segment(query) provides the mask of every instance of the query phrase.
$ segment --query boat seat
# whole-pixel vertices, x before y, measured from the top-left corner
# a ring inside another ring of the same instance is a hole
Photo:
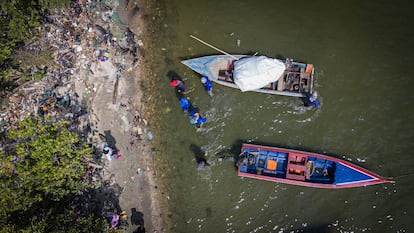
[[[254,154],[260,153],[259,152],[259,150],[251,148],[247,148],[243,151],[248,152]]]
[[[262,170],[262,174],[268,176],[273,177],[284,178],[286,174],[278,171]]]
[[[287,160],[285,157],[277,157],[277,161],[283,163]]]
[[[240,172],[247,172],[247,165],[244,165],[240,167]]]
[[[284,152],[277,152],[278,157],[281,158],[287,158],[288,153]]]
[[[286,159],[284,158],[282,158],[278,157],[277,160],[277,162],[281,164],[285,164],[286,163]]]
[[[273,157],[277,157],[277,152],[273,151],[269,151],[268,154],[268,156]]]
[[[287,165],[287,160],[284,158],[277,158],[277,169],[276,169],[278,172],[285,173]]]

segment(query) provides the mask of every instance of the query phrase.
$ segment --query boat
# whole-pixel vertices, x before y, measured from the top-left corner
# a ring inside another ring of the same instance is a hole
[[[246,177],[269,181],[309,187],[333,189],[348,188],[372,185],[384,183],[394,183],[394,180],[384,178],[370,171],[345,160],[326,155],[290,149],[252,144],[243,144],[241,148],[241,153],[237,162],[238,168],[238,175],[242,177]]]
[[[225,54],[221,55],[211,55],[188,59],[181,61],[186,66],[203,76],[207,76],[212,81],[225,86],[239,89],[243,92],[248,91],[296,97],[304,97],[313,94],[314,73],[314,69],[313,65],[294,61],[291,59],[282,60],[265,56],[258,56],[235,54]]]

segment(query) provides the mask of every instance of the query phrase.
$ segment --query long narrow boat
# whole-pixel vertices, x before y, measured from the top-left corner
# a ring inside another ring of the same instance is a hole
[[[374,173],[347,161],[329,156],[308,152],[289,149],[249,144],[243,144],[241,150],[238,162],[238,176],[247,177],[270,181],[302,186],[332,189],[347,188],[371,185],[383,183],[394,183],[394,180],[386,179]]]
[[[242,91],[252,91],[264,93],[297,97],[304,97],[308,94],[313,94],[314,73],[314,69],[313,65],[294,61],[291,59],[282,60],[263,56],[237,55],[225,54],[227,55],[213,55],[183,60],[182,63],[194,71],[204,76],[208,77],[213,81],[219,84],[230,87],[239,89]]]

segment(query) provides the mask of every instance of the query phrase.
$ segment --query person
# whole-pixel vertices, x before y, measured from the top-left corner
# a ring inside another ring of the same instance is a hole
[[[110,163],[112,161],[112,157],[116,158],[114,159],[119,159],[121,158],[120,151],[119,149],[115,150],[115,151],[105,143],[104,143],[102,148],[103,152],[107,158]]]
[[[196,158],[197,165],[197,169],[200,170],[205,167],[210,166],[210,165],[207,161],[207,152],[204,152],[206,153],[202,156]]]
[[[186,89],[185,83],[181,80],[177,79],[179,78],[173,77],[171,81],[170,82],[170,86],[176,87],[177,91],[180,93],[185,93]]]
[[[119,221],[119,215],[113,212],[106,212],[106,217],[108,217],[108,220],[109,218],[111,228],[113,228],[117,226]]]
[[[191,104],[188,97],[180,97],[179,99],[180,105],[184,112],[188,112],[191,106]]]
[[[111,148],[105,143],[104,145],[103,143],[102,151],[103,149],[103,154],[105,155],[109,162],[110,164],[112,160],[112,155],[113,151],[112,148]]]
[[[195,124],[197,128],[201,128],[202,124],[206,122],[207,120],[207,118],[202,117],[198,111],[197,111],[193,108],[192,110],[191,108],[190,115],[190,124]]]
[[[213,96],[212,91],[213,85],[209,78],[207,76],[203,76],[202,78],[201,76],[201,84],[202,82],[206,90],[210,96]]]
[[[113,152],[113,157],[117,159],[121,159],[122,157],[120,153],[120,151],[118,148],[115,152],[114,154]]]
[[[310,106],[308,107],[315,106],[317,108],[321,107],[320,106],[320,104],[317,98],[318,98],[318,94],[315,90],[312,94],[308,93],[306,95],[306,99],[307,101],[306,106]]]
[[[292,64],[293,60],[294,59],[288,58],[286,58],[285,64],[286,68],[290,68]]]

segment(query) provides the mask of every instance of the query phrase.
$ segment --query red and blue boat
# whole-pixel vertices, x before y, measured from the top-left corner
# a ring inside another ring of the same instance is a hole
[[[333,157],[320,154],[290,149],[250,144],[243,144],[241,150],[238,162],[238,175],[242,177],[246,177],[301,186],[332,189],[348,188],[372,185],[384,183],[394,183],[395,181],[390,179],[386,179],[368,170],[347,161]]]

